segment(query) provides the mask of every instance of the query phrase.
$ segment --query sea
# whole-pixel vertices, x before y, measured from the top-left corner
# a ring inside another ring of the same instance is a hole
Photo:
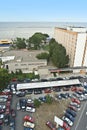
[[[79,22],[0,22],[0,40],[2,40],[6,39],[11,40],[12,38],[12,40],[18,37],[25,38],[27,39],[33,35],[34,33],[39,32],[48,34],[51,38],[54,37],[54,28],[57,27],[65,27],[69,26],[82,27],[87,27],[87,23],[83,22],[85,23]]]

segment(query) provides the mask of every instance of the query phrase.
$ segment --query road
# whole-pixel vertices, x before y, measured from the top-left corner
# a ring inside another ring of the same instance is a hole
[[[77,116],[74,123],[73,128],[72,126],[71,130],[87,130],[87,117],[86,113],[87,109],[87,101],[83,102],[82,101],[81,107],[82,108],[78,111]]]

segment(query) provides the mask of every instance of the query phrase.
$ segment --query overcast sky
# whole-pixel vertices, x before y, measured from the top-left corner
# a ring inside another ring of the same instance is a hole
[[[61,22],[87,22],[87,0],[0,0],[0,21],[34,21],[32,22],[38,21]]]

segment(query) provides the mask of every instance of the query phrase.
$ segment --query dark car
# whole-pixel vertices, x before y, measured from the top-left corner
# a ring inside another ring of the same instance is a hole
[[[10,126],[10,130],[15,130],[15,126]]]
[[[10,117],[10,115],[5,115],[4,118],[4,123],[5,125],[9,125]]]
[[[46,102],[46,96],[42,96],[44,97],[39,97],[39,100],[42,102]]]
[[[24,127],[24,130],[35,130],[32,128]]]
[[[68,113],[65,113],[65,116],[71,120],[73,123],[75,119],[71,114]]]
[[[72,115],[74,117],[77,115],[76,112],[68,108],[66,111],[66,113],[68,113]]]
[[[34,94],[42,94],[42,90],[40,89],[35,89],[34,92]]]
[[[25,99],[21,99],[19,100],[20,104],[20,108],[23,110],[27,109],[26,108],[26,106],[27,100]]]
[[[11,116],[14,117],[16,116],[16,113],[14,109],[11,109]]]
[[[2,126],[0,124],[0,130],[2,130]]]
[[[67,94],[61,93],[60,96],[66,99],[67,98],[68,98]]]
[[[3,123],[3,120],[1,118],[0,120],[0,125],[4,124]]]
[[[16,119],[12,118],[10,120],[10,124],[9,122],[10,127],[15,126],[15,120]]]

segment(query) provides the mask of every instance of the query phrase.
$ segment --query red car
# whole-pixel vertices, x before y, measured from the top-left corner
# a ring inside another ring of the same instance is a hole
[[[45,88],[44,93],[51,93],[51,89],[46,89]]]
[[[4,113],[5,111],[5,110],[0,108],[0,114]]]
[[[48,121],[47,120],[46,125],[52,130],[56,130],[56,127],[52,122]]]
[[[5,112],[6,116],[8,114],[10,114],[10,109],[11,108],[7,107]]]
[[[72,100],[71,98],[72,102],[75,102],[80,105],[80,101],[76,98],[72,98]]]
[[[8,101],[6,103],[6,107],[10,107],[11,103],[12,102]]]
[[[24,116],[24,121],[30,121],[28,122],[34,123],[34,118],[28,115]]]
[[[70,128],[67,123],[63,122],[63,128],[66,130],[70,130]]]
[[[68,107],[76,112],[77,111],[76,107],[75,107],[71,105],[68,106]]]

